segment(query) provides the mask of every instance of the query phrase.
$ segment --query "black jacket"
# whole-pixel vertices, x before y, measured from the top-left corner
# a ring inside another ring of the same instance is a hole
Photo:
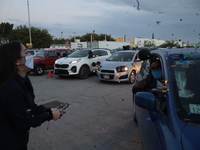
[[[155,79],[151,73],[146,77],[145,84],[145,86],[143,88],[135,90],[137,89],[134,88],[137,83],[135,84],[134,85],[132,89],[132,93],[134,94],[140,91],[149,91],[153,88],[156,88],[157,86],[157,79]]]
[[[0,90],[0,149],[3,150],[14,150],[18,149],[27,145],[29,137],[29,131],[31,127],[35,127],[39,126],[44,122],[51,119],[51,117],[47,112],[48,109],[43,106],[38,106],[34,103],[34,99],[35,97],[32,85],[27,75],[26,78],[22,78],[21,76],[17,75],[17,76],[1,89]]]

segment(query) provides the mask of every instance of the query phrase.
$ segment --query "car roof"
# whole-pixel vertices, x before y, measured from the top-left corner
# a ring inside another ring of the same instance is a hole
[[[50,49],[48,50],[43,50],[46,51],[74,51],[70,49]]]
[[[115,52],[117,53],[126,52],[138,52],[140,50],[124,50],[120,51]]]
[[[79,49],[82,50],[108,50],[110,49],[98,48],[89,48],[85,49]]]
[[[39,51],[41,49],[27,49],[27,51]]]
[[[175,56],[177,56],[181,54],[188,55],[190,57],[198,57],[196,56],[200,57],[200,51],[199,53],[200,48],[172,48],[174,49],[169,49],[155,50],[149,51],[153,54],[158,54],[164,57],[173,56],[177,55]]]

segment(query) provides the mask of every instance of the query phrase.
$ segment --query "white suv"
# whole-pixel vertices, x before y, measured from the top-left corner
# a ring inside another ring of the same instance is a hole
[[[77,50],[66,57],[62,58],[56,60],[54,66],[54,73],[59,76],[61,77],[62,76],[77,75],[79,78],[84,79],[88,77],[91,72],[96,72],[96,65],[103,62],[104,61],[109,57],[111,56],[111,54],[110,50],[104,49],[85,49],[81,50]]]

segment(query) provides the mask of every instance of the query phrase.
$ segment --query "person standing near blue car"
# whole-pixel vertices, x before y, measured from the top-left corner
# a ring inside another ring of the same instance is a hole
[[[56,108],[50,109],[43,106],[39,106],[35,104],[34,99],[35,97],[33,88],[31,83],[27,75],[33,67],[33,56],[29,53],[27,51],[24,45],[19,42],[14,42],[6,44],[0,46],[0,150],[27,150],[27,146],[29,138],[29,131],[31,127],[35,127],[39,126],[46,121],[59,119],[66,111],[56,111]]]

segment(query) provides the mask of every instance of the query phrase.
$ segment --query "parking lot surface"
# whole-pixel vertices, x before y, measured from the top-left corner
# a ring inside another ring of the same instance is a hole
[[[59,121],[50,121],[48,130],[47,131],[48,122],[46,122],[39,127],[30,129],[30,137],[28,147],[29,150],[142,150],[141,141],[138,126],[132,121],[132,91],[131,93],[132,84],[123,83],[103,82],[99,81],[95,75],[90,76],[89,78],[84,80],[72,77],[61,78],[53,74],[53,78],[47,78],[47,73],[41,76],[36,76],[32,74],[29,75],[30,79],[32,82],[36,96],[35,101],[38,104],[42,104],[46,105],[48,103],[56,104],[65,102],[70,104],[66,111],[66,113]]]

